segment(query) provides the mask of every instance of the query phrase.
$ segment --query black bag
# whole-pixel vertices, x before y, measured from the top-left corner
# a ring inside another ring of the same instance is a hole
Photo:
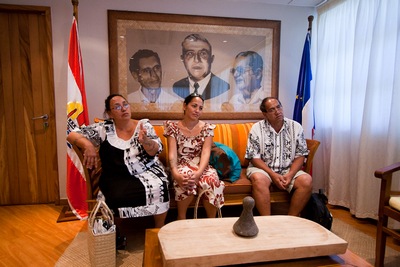
[[[309,201],[306,206],[302,212],[302,217],[313,221],[321,225],[326,228],[326,229],[331,230],[333,219],[333,218],[329,210],[326,205],[327,205],[328,200],[326,196],[322,193],[318,193],[312,193],[312,194]]]

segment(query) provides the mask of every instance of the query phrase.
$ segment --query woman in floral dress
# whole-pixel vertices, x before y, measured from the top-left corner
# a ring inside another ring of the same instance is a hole
[[[179,220],[186,219],[186,212],[195,195],[200,194],[205,191],[201,199],[206,211],[207,217],[212,218],[216,217],[217,208],[221,208],[224,203],[223,191],[225,186],[223,182],[219,180],[217,172],[213,167],[209,165],[209,160],[215,125],[199,120],[203,110],[204,101],[199,94],[192,94],[185,98],[183,105],[184,116],[183,119],[177,122],[167,121],[163,124],[165,129],[164,134],[167,138],[169,154],[169,162],[175,190],[175,200],[177,201],[178,217]]]

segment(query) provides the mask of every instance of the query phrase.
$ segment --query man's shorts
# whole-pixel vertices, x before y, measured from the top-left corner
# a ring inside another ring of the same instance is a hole
[[[268,173],[261,169],[256,167],[248,167],[246,171],[246,175],[248,179],[253,173],[261,173],[268,177],[269,181],[270,179],[271,183],[273,183],[271,178],[268,174]],[[287,189],[285,190],[288,191],[290,193],[293,188],[295,179],[299,176],[307,173],[302,170],[299,170],[292,179]]]

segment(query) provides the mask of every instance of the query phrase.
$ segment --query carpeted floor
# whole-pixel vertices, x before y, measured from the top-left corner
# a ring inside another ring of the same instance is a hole
[[[348,224],[338,219],[334,218],[333,222],[332,231],[335,234],[348,242],[348,249],[367,261],[373,265],[374,265],[375,255],[375,239],[367,235]],[[385,267],[396,267],[400,266],[400,252],[397,251],[389,247],[386,247],[385,260]]]
[[[365,259],[373,265],[374,264],[375,250],[375,239],[367,235],[362,232],[338,219],[334,219],[333,223],[332,232],[348,242],[349,243],[348,248],[356,254]],[[57,262],[55,266],[59,267],[80,266],[90,266],[87,244],[87,232],[80,232]],[[144,229],[140,229],[135,233],[131,234],[128,238],[128,245],[127,250],[123,251],[121,250],[117,251],[117,266],[126,266],[141,267],[142,265],[143,250],[144,244]],[[391,267],[400,266],[400,253],[388,247],[386,248],[385,267]]]
[[[67,267],[74,266],[79,267],[90,266],[89,254],[87,244],[87,232],[79,232],[73,241],[60,258],[55,265],[57,267]],[[135,245],[137,246],[130,245],[127,250],[118,250],[116,260],[116,266],[125,266],[140,267],[142,266],[143,248],[143,244],[141,245]]]

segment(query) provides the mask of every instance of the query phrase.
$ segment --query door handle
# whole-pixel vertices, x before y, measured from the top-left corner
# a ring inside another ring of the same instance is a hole
[[[50,118],[49,117],[48,114],[44,114],[44,115],[36,117],[33,117],[32,120],[42,119],[46,121]]]
[[[44,115],[36,117],[33,117],[32,120],[44,119],[43,120],[43,127],[45,131],[49,126],[48,120],[49,118],[48,114],[44,114]]]

